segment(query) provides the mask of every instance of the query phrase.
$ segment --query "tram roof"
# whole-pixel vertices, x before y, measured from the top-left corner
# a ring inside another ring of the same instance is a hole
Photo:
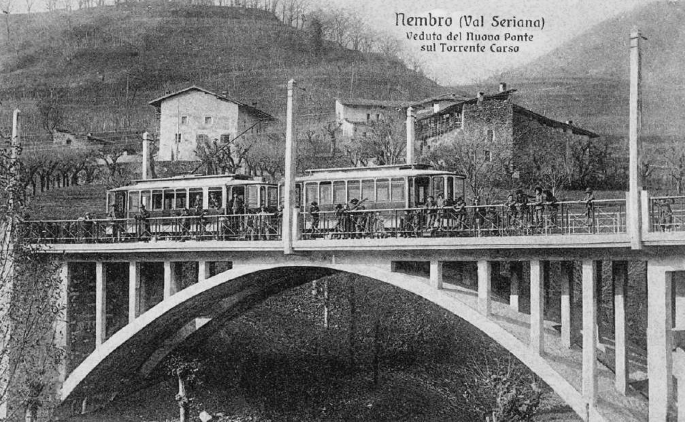
[[[238,184],[242,185],[265,184],[272,184],[244,175],[230,174],[224,175],[212,175],[208,176],[192,175],[186,175],[173,177],[142,180],[134,180],[133,184],[109,190],[112,191],[125,191],[143,189],[187,188],[188,187],[220,186],[226,184]]]
[[[345,180],[346,179],[366,178],[395,177],[416,176],[451,175],[460,178],[465,177],[456,173],[442,170],[434,170],[431,165],[423,164],[402,164],[398,165],[391,165],[368,167],[338,168],[320,169],[306,170],[306,175],[298,178],[298,181]]]

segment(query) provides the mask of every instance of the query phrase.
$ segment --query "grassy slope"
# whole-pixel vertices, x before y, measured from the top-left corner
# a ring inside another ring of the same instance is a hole
[[[0,31],[0,64],[4,74],[0,87],[0,95],[17,94],[32,96],[34,91],[51,87],[69,88],[67,103],[67,127],[83,132],[109,130],[124,126],[126,114],[134,127],[156,130],[154,110],[147,102],[164,94],[165,90],[174,90],[196,84],[218,92],[227,91],[231,97],[262,108],[275,115],[282,115],[285,109],[285,82],[295,77],[306,90],[302,97],[301,114],[325,112],[325,116],[309,116],[327,118],[333,116],[333,98],[337,96],[354,96],[383,99],[422,98],[437,91],[438,86],[424,77],[407,69],[400,62],[371,54],[363,54],[326,43],[322,52],[315,53],[308,33],[281,24],[274,16],[259,10],[206,6],[157,5],[143,2],[125,7],[104,7],[75,11],[10,16],[9,23],[14,30],[8,44],[5,31]],[[14,105],[22,105],[34,127],[38,126],[35,115],[34,99],[3,101],[3,122]],[[127,79],[131,106],[125,106]]]
[[[629,34],[634,25],[639,27],[648,40],[643,42],[643,128],[646,135],[680,135],[685,127],[685,120],[672,118],[685,114],[685,106],[681,100],[685,93],[685,59],[681,52],[685,49],[685,28],[682,24],[685,14],[685,6],[680,3],[663,2],[655,2],[622,14],[598,25],[550,53],[524,66],[501,75],[487,82],[487,87],[492,88],[498,80],[507,81],[510,87],[519,89],[516,100],[523,106],[562,121],[571,120],[588,129],[607,134],[626,135],[628,124],[629,70]]]

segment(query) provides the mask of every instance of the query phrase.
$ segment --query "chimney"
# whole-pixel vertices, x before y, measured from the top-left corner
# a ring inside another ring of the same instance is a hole
[[[504,82],[500,82],[499,87],[499,92],[505,92],[507,89],[507,84]]]
[[[433,103],[433,113],[438,113],[436,112],[440,111],[440,103],[436,101],[436,102]]]
[[[573,125],[573,121],[571,120],[569,120],[565,122],[567,125]]]
[[[481,103],[483,101],[484,97],[484,92],[478,92],[477,95],[477,99],[478,103]]]
[[[221,95],[224,97],[228,97],[228,91],[225,90],[221,92]]]

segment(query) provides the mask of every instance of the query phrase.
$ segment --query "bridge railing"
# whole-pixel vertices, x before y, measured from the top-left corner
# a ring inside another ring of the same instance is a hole
[[[685,196],[662,196],[658,197],[651,197],[649,200],[649,231],[654,232],[662,232],[685,231]]]
[[[22,224],[24,239],[34,243],[115,243],[160,240],[184,241],[189,240],[281,240],[281,219],[274,214],[242,214],[238,215],[217,215],[165,217],[142,219],[138,218],[134,219],[56,220],[27,221]]]
[[[382,209],[329,212],[319,212],[317,216],[306,212],[299,215],[299,225],[302,239],[314,239],[321,238],[334,239],[357,238],[414,237],[461,237],[553,235],[626,233],[625,200],[620,200],[595,200],[590,205],[582,201],[559,202],[536,207],[531,204],[525,207],[510,207],[503,205],[491,205],[467,206],[459,210],[452,207],[434,208]]]

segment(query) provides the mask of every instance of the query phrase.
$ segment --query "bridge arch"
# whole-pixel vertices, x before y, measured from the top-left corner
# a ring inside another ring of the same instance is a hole
[[[443,308],[473,325],[509,351],[544,381],[578,414],[585,418],[589,415],[591,420],[604,420],[595,409],[586,407],[582,394],[578,391],[541,356],[530,352],[529,346],[507,331],[495,321],[487,317],[465,303],[429,285],[424,278],[395,272],[378,266],[323,263],[319,262],[298,262],[291,264],[276,263],[272,264],[239,266],[184,289],[156,305],[116,333],[99,347],[71,372],[63,384],[60,395],[62,401],[95,393],[113,393],[141,380],[140,371],[153,360],[156,352],[165,348],[169,339],[179,334],[188,323],[197,318],[212,316],[211,320],[199,329],[195,336],[201,339],[217,330],[226,322],[236,317],[267,298],[290,288],[339,272],[349,273],[377,280],[413,293]],[[121,380],[113,384],[112,379]]]

